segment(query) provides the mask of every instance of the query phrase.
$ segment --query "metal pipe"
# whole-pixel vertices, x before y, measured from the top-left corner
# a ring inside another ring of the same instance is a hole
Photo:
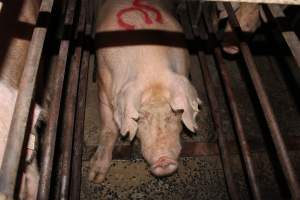
[[[286,16],[278,5],[270,5],[266,6],[263,6],[264,10],[269,21],[275,20],[273,21],[275,22],[277,27],[276,27],[281,33],[281,35],[284,40],[288,46],[297,64],[298,70],[300,70],[300,43],[299,39],[294,31],[288,30],[290,31],[283,30],[276,18],[286,18]]]
[[[251,155],[249,143],[248,143],[244,129],[241,119],[240,113],[237,105],[236,98],[233,91],[232,86],[226,64],[222,56],[221,50],[219,46],[215,46],[213,49],[213,53],[216,59],[218,68],[220,72],[222,81],[223,81],[227,98],[228,98],[229,105],[233,118],[235,128],[236,132],[238,138],[246,168],[247,173],[250,186],[254,199],[261,199],[261,193],[259,189],[257,180],[255,174],[253,162]],[[216,40],[216,35],[208,13],[207,11],[204,11],[204,20],[206,24],[210,40],[214,40],[212,43],[216,44],[217,38]]]
[[[244,41],[240,41],[240,48],[248,70],[260,102],[263,111],[266,119],[277,154],[291,193],[293,199],[300,199],[300,192],[299,183],[287,152],[287,149],[285,144],[274,114],[268,97],[266,92],[263,86],[261,78],[258,72],[257,67],[253,59],[252,55],[248,46]],[[232,7],[230,3],[224,3],[224,6],[227,12],[229,17],[229,21],[234,30],[237,31],[238,36],[242,36],[242,32],[239,23],[234,14]]]
[[[214,85],[208,68],[207,61],[206,57],[203,52],[199,51],[198,56],[200,62],[200,66],[204,82],[208,97],[210,108],[211,108],[214,125],[218,136],[218,145],[223,166],[228,190],[230,198],[234,200],[240,199],[239,193],[234,180],[233,171],[231,165],[231,161],[229,153],[229,149],[223,127],[222,122],[221,116],[219,110],[219,104],[214,87]],[[197,28],[199,21],[200,23],[200,29],[204,30],[204,23],[201,17],[202,13],[202,9],[198,8],[197,13],[196,24],[192,27]],[[187,6],[190,14],[191,19],[191,4],[187,2]],[[202,8],[201,4],[198,6]]]
[[[0,199],[13,199],[13,197],[16,181],[20,160],[22,148],[23,146],[26,128],[29,117],[31,104],[33,99],[34,93],[40,61],[41,56],[49,22],[49,18],[46,18],[45,24],[38,24],[34,29],[31,42],[29,48],[28,53],[20,83],[18,96],[16,102],[7,142],[7,147],[5,151],[1,169],[0,174]],[[50,17],[51,12],[53,4],[53,0],[43,0],[41,4],[40,10],[40,14],[38,19],[40,19],[41,13],[45,14],[49,14],[48,17]]]
[[[85,36],[85,42],[80,72],[78,91],[77,104],[76,119],[75,128],[73,149],[72,162],[72,171],[70,191],[70,199],[75,200],[80,200],[81,180],[82,161],[84,134],[84,126],[86,103],[87,88],[88,82],[89,66],[92,66],[94,61],[94,56],[90,56],[90,49],[92,33],[92,29],[94,13],[94,7],[93,5],[94,1],[92,0],[87,1],[83,0],[82,2],[85,2],[84,6],[86,7],[87,11],[86,19]]]
[[[232,2],[249,3],[257,3],[272,4],[276,4],[293,5],[300,5],[300,1],[298,0],[201,0],[201,2]],[[192,1],[196,1],[194,0],[189,0]]]
[[[82,46],[85,23],[85,17],[86,9],[84,6],[84,2],[82,2],[81,6],[78,26],[76,32],[76,37],[77,42],[74,54],[72,58],[68,79],[67,85],[65,105],[64,114],[64,120],[62,132],[63,134],[61,164],[62,162],[60,178],[61,180],[60,191],[60,199],[68,199],[71,167],[72,147],[73,143],[75,115],[76,109],[77,92],[81,58],[82,54]]]
[[[65,73],[69,49],[69,45],[70,41],[71,33],[70,27],[72,26],[75,13],[76,4],[76,0],[71,0],[69,1],[64,23],[66,29],[64,30],[66,34],[67,39],[62,40],[60,46],[59,54],[57,60],[53,84],[52,100],[50,104],[49,115],[48,123],[46,128],[44,142],[44,148],[42,152],[42,157],[40,177],[38,193],[38,199],[43,200],[47,200],[49,197],[50,188],[53,162],[54,152],[56,137],[58,121],[60,109],[62,92]]]
[[[221,121],[222,121],[219,111],[219,103],[216,96],[212,83],[212,79],[207,65],[206,57],[202,52],[198,52],[198,56],[201,64],[204,81],[207,92],[210,105],[212,112],[213,119],[215,126],[216,131],[218,135],[218,143],[219,147],[225,175],[227,185],[229,194],[231,199],[233,200],[238,199],[240,199],[239,193],[235,183],[232,171],[233,171],[231,167],[231,161],[228,148],[228,145],[226,141],[226,138]]]
[[[218,65],[219,70],[224,84],[230,108],[233,118],[235,127],[242,153],[245,164],[250,186],[254,199],[261,199],[261,194],[258,185],[257,178],[256,178],[254,169],[253,160],[251,156],[250,147],[246,137],[246,134],[243,127],[239,110],[237,104],[235,95],[234,95],[231,83],[229,79],[229,74],[227,70],[227,66],[223,60],[220,48],[215,48],[214,50],[214,54],[216,58]]]

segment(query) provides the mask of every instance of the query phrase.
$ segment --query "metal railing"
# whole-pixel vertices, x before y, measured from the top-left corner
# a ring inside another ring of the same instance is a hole
[[[62,150],[60,156],[58,199],[80,199],[80,194],[83,140],[85,109],[89,68],[93,63],[94,56],[91,55],[91,43],[93,35],[94,11],[95,0],[65,0],[66,6],[63,22],[63,36],[60,42],[59,52],[55,63],[51,67],[55,68],[52,95],[42,151],[41,172],[38,194],[38,199],[44,200],[49,199],[54,155],[57,141],[57,134],[60,121],[62,118]],[[208,12],[200,3],[192,27],[187,16],[183,17],[182,21],[193,28],[200,28],[205,36],[201,39],[207,41],[206,51],[198,51],[197,53],[208,98],[216,133],[218,137],[218,147],[223,166],[228,192],[231,199],[241,199],[234,177],[234,170],[231,164],[230,148],[222,123],[222,117],[219,112],[219,104],[211,74],[207,64],[207,57],[208,51],[214,56],[228,102],[245,167],[251,191],[254,199],[262,199],[262,193],[257,182],[256,174],[245,129],[243,125],[227,67],[222,54],[221,47]],[[17,176],[29,113],[35,91],[38,72],[41,61],[41,57],[52,13],[53,0],[42,0],[38,22],[34,29],[25,66],[20,85],[20,91],[18,95],[3,162],[0,174],[0,199],[13,199],[14,195]],[[228,13],[230,23],[239,40],[239,46],[269,128],[279,161],[286,179],[293,199],[300,199],[299,183],[289,157],[288,152],[268,97],[265,90],[249,47],[244,39],[243,34],[230,3],[223,3]],[[289,48],[299,68],[300,66],[300,51],[299,39],[293,31],[286,32],[280,28],[280,24],[276,21],[278,17],[285,17],[277,6],[263,6],[269,20],[273,20]],[[278,3],[299,4],[299,1],[285,0]],[[191,1],[186,1],[187,8],[191,7]],[[189,151],[184,149],[182,155],[189,154]],[[187,9],[188,13],[192,13],[191,9]],[[67,93],[63,99],[63,91]],[[215,152],[215,148],[210,149]]]

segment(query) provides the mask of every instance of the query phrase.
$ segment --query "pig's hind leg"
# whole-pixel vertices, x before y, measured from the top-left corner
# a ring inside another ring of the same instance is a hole
[[[116,141],[118,136],[118,130],[113,118],[113,112],[111,107],[108,101],[108,99],[105,93],[100,86],[99,101],[101,127],[100,141],[97,150],[91,159],[90,162],[89,180],[96,183],[100,183],[104,181],[106,175],[111,163],[112,157],[112,152]]]

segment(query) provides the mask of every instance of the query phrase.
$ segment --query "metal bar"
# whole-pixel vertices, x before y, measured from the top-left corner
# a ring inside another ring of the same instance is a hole
[[[217,143],[213,143],[191,142],[182,142],[182,149],[180,157],[190,157],[211,156],[219,156],[221,151]],[[132,156],[131,145],[120,144],[115,146],[113,154],[113,159],[118,160],[131,160]],[[266,153],[265,142],[260,139],[249,139],[248,142],[250,149],[251,153],[256,153],[254,154],[262,153]],[[293,151],[300,151],[300,136],[289,136],[286,140],[288,150]],[[229,157],[239,154],[240,150],[236,146],[236,140],[227,140],[226,145],[228,147]],[[88,161],[96,150],[98,146],[96,145],[90,145],[86,147],[86,156],[84,156],[83,161]],[[142,158],[142,154],[137,156],[133,159]]]
[[[216,131],[218,135],[218,146],[220,150],[225,176],[229,194],[232,200],[233,199],[240,199],[239,195],[238,190],[236,187],[236,183],[235,183],[232,171],[228,147],[228,145],[226,142],[226,138],[221,121],[222,121],[219,111],[219,103],[216,96],[212,83],[212,79],[207,65],[206,57],[202,52],[198,52],[198,56],[201,64],[203,76],[208,95],[208,97],[211,109]]]
[[[201,0],[201,2],[239,2],[243,3],[241,2],[248,3],[257,3],[272,4],[276,4],[293,5],[300,5],[300,1],[298,0]],[[194,0],[189,0],[192,1],[196,1]]]
[[[52,100],[50,104],[49,115],[48,123],[46,128],[44,140],[44,148],[42,152],[42,157],[40,177],[38,193],[38,199],[43,200],[47,200],[49,197],[50,188],[53,162],[54,152],[56,137],[58,121],[60,109],[62,92],[66,66],[67,62],[71,33],[71,26],[72,26],[75,13],[76,4],[76,0],[71,0],[68,2],[68,6],[64,22],[65,26],[65,32],[67,39],[62,40],[60,46],[59,54],[57,60],[54,78],[53,87]]]
[[[254,170],[253,160],[251,156],[250,147],[248,142],[246,138],[246,134],[243,127],[241,119],[240,113],[238,110],[238,108],[235,95],[234,95],[231,83],[229,79],[229,74],[227,70],[227,66],[223,60],[220,48],[215,48],[214,50],[214,54],[216,58],[218,65],[226,91],[226,94],[229,100],[228,100],[233,118],[236,131],[239,140],[239,144],[241,148],[242,153],[245,164],[248,177],[251,189],[254,199],[261,199],[261,194],[258,186],[257,181]]]
[[[62,164],[61,173],[60,180],[61,178],[60,193],[60,199],[68,199],[71,167],[72,147],[73,143],[74,131],[74,127],[76,108],[77,93],[79,77],[80,66],[82,53],[82,46],[86,15],[86,9],[84,3],[87,1],[83,1],[81,4],[79,20],[78,26],[76,31],[77,39],[76,37],[77,43],[75,48],[75,52],[72,58],[68,79],[65,104],[63,130],[62,128],[63,137],[61,162]]]
[[[250,150],[250,146],[247,140],[240,114],[237,104],[235,95],[233,91],[231,82],[229,78],[229,74],[227,68],[227,66],[223,59],[220,47],[216,46],[213,48],[213,52],[216,59],[217,63],[221,76],[221,78],[224,84],[226,95],[228,99],[229,105],[233,118],[235,128],[236,132],[238,138],[246,168],[247,173],[250,186],[254,199],[261,199],[261,193],[259,189],[257,179],[255,175],[253,161]],[[216,43],[217,39],[216,40],[216,35],[214,30],[209,16],[205,10],[204,15],[204,19],[207,27],[208,33],[211,37],[212,43]]]
[[[281,30],[282,27],[280,25],[276,18],[286,18],[286,16],[278,5],[268,5],[266,9],[266,6],[263,6],[265,12],[267,17],[269,17],[268,21],[269,20],[275,20],[277,27],[281,33],[281,35],[290,49],[291,52],[297,64],[298,70],[300,70],[300,43],[299,39],[294,31],[289,31]],[[269,19],[272,18],[274,19]]]
[[[224,170],[227,186],[230,198],[234,200],[240,199],[239,193],[234,180],[233,171],[231,165],[231,160],[229,154],[229,150],[224,131],[221,116],[219,110],[219,104],[214,87],[210,72],[209,71],[206,57],[203,52],[199,51],[198,56],[200,62],[200,66],[205,86],[207,93],[213,119],[215,129],[217,133],[218,137],[218,145]],[[198,23],[200,22],[200,29],[204,31],[204,23],[202,17],[201,19],[202,13],[202,6],[200,3],[197,12],[196,24],[194,24],[193,28],[197,28]],[[189,16],[191,20],[192,14],[191,4],[187,2],[188,10],[190,14]],[[191,31],[194,32],[194,29]]]
[[[261,78],[258,72],[256,64],[254,62],[252,55],[248,46],[244,41],[240,41],[240,48],[254,86],[260,102],[263,111],[266,119],[277,154],[291,193],[293,199],[300,199],[300,190],[298,180],[288,154],[287,149],[285,144],[274,114],[268,97],[263,85]],[[242,32],[239,23],[236,18],[233,11],[232,7],[230,3],[224,3],[225,8],[228,14],[230,23],[234,30],[241,36]]]
[[[81,178],[83,146],[84,137],[83,136],[84,130],[84,126],[86,103],[87,88],[88,82],[89,66],[94,64],[94,56],[90,56],[90,49],[92,33],[92,28],[94,16],[94,1],[92,0],[86,1],[81,1],[86,3],[82,5],[86,8],[87,17],[86,21],[85,34],[85,44],[83,53],[82,58],[79,81],[77,103],[76,120],[75,127],[74,140],[72,160],[72,171],[70,191],[70,199],[75,200],[80,200],[81,182]]]
[[[18,96],[16,102],[7,142],[7,147],[5,151],[0,174],[0,199],[13,199],[13,195],[15,187],[16,180],[25,134],[27,123],[29,118],[30,110],[31,105],[34,94],[35,87],[37,78],[37,73],[39,68],[42,51],[47,31],[47,27],[49,23],[49,17],[45,22],[45,24],[41,24],[34,28],[31,42],[29,48],[28,53],[20,83]],[[53,0],[43,0],[41,4],[39,18],[41,17],[41,13],[45,14],[51,14],[53,4]]]

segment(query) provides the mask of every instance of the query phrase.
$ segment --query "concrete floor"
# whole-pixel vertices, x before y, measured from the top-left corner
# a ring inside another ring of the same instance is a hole
[[[219,156],[206,156],[194,158],[181,158],[178,172],[170,177],[160,178],[153,177],[148,170],[147,164],[142,159],[128,160],[114,160],[106,180],[101,184],[96,184],[90,183],[87,179],[88,161],[92,153],[90,151],[97,143],[100,130],[97,102],[97,91],[96,84],[91,81],[88,88],[87,107],[85,126],[85,148],[82,183],[81,199],[91,200],[98,199],[201,199],[228,199],[222,166]],[[267,67],[266,63],[268,58],[262,57],[257,57],[256,60],[260,66],[260,70],[263,74],[265,85],[270,96],[276,113],[281,113],[277,116],[281,128],[284,134],[291,135],[299,135],[300,126],[299,121],[300,117],[299,113],[291,96],[287,91],[287,87],[279,73],[276,65],[275,69]],[[242,75],[236,62],[232,61],[227,61],[230,71],[240,110],[243,117],[244,126],[249,139],[254,138],[264,139],[261,136],[266,130],[264,126],[258,123],[260,119],[255,112],[256,107],[251,100],[249,91],[246,84],[242,80]],[[196,57],[191,54],[192,67],[192,82],[197,79],[196,85],[199,94],[205,103],[198,122],[201,128],[199,133],[193,136],[184,134],[183,140],[192,140],[202,142],[213,142],[214,130],[209,111],[208,103],[203,85],[198,61]],[[277,184],[273,173],[274,169],[270,163],[270,159],[268,155],[265,151],[260,151],[252,154],[260,187],[265,199],[281,199]],[[212,72],[221,105],[221,111],[226,134],[228,139],[232,139],[235,137],[227,107],[225,105],[225,99],[218,81],[218,76],[214,68],[213,60],[209,58],[210,68]],[[236,178],[236,182],[239,187],[240,193],[242,199],[249,199],[249,195],[242,168],[239,156],[236,154],[232,154],[232,164]],[[297,152],[290,152],[294,165],[299,172],[300,160]]]

